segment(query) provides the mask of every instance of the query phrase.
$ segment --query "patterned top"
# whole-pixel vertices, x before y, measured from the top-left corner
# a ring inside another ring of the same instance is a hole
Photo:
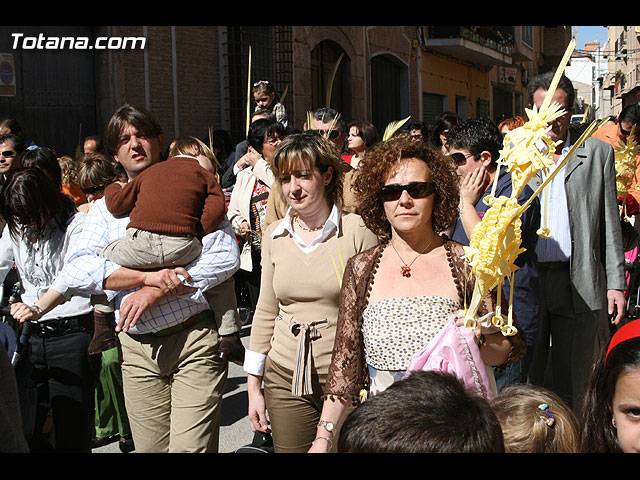
[[[366,361],[368,365],[379,370],[390,370],[397,371],[406,369],[414,353],[426,346],[431,339],[442,330],[451,314],[461,308],[458,302],[452,299],[438,296],[420,296],[383,299],[367,306],[363,312],[363,322],[362,327]]]
[[[262,236],[263,225],[266,214],[267,205],[270,189],[265,183],[258,179],[256,179],[253,189],[250,206],[250,223],[253,234],[250,241],[253,250],[260,250],[260,240]]]
[[[369,297],[375,275],[378,268],[381,255],[388,244],[382,243],[350,258],[344,271],[341,293],[339,313],[331,363],[323,393],[326,398],[350,400],[355,405],[360,404],[360,390],[367,385],[369,377],[362,331],[363,313],[368,304]],[[463,245],[445,238],[444,243],[450,268],[458,290],[460,305],[469,305],[475,286],[475,279],[465,258]],[[505,365],[522,359],[526,352],[526,338],[515,318],[514,323],[518,330],[515,336],[506,337],[511,345],[511,351]],[[478,317],[495,311],[496,301],[495,289],[483,299],[478,310]]]

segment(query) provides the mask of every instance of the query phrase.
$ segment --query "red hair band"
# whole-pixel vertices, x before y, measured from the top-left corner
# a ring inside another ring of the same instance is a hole
[[[636,319],[626,324],[619,329],[613,336],[610,342],[605,356],[604,365],[606,368],[606,361],[609,354],[613,349],[621,343],[625,341],[629,340],[633,338],[640,337],[640,319]]]

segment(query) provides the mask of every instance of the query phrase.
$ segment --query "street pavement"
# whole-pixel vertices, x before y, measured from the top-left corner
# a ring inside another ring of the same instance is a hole
[[[219,453],[231,453],[243,446],[251,443],[253,436],[247,416],[248,403],[246,391],[246,374],[240,366],[230,362],[227,386],[223,399],[219,447]],[[120,453],[117,440],[112,443],[92,450],[95,453]],[[244,347],[248,347],[251,324],[244,326],[241,332],[241,337]]]

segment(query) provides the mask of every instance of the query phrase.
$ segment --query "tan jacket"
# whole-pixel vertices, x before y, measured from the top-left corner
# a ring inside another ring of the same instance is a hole
[[[260,159],[254,167],[249,167],[239,172],[231,196],[227,213],[228,218],[235,230],[244,221],[250,221],[250,209],[251,197],[256,179],[260,179],[264,183],[271,188],[276,182],[274,182],[274,175],[266,160]],[[251,246],[250,242],[244,242],[241,253],[241,269],[249,272],[253,271],[253,265],[251,253]],[[262,226],[263,233],[266,226],[266,224]],[[272,189],[269,194],[271,198]]]

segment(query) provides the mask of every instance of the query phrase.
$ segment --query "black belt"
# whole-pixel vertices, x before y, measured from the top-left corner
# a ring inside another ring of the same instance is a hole
[[[33,326],[32,335],[35,337],[46,338],[63,336],[70,333],[83,332],[93,333],[94,327],[94,317],[92,312],[79,316],[62,318],[58,319],[46,320],[43,322],[36,322]]]
[[[538,262],[538,267],[541,269],[549,270],[553,270],[563,268],[569,268],[569,262],[567,261],[554,261],[550,262]]]

